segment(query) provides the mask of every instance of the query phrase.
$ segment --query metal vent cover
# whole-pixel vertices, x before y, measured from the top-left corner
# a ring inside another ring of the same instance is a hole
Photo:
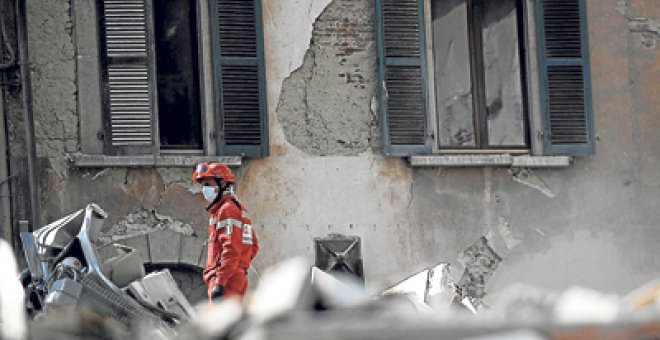
[[[364,279],[363,264],[361,252],[361,239],[356,236],[347,236],[339,234],[331,234],[326,237],[318,238],[314,238],[315,250],[316,255],[315,266],[327,273],[339,272],[357,277],[364,284]]]

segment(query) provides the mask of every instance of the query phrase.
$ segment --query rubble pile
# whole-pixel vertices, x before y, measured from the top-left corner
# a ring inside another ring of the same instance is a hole
[[[358,238],[333,237],[315,240],[329,260],[315,261],[324,265],[320,268],[301,258],[294,258],[280,263],[264,272],[256,289],[242,301],[229,298],[191,307],[167,270],[146,273],[136,249],[116,244],[114,256],[100,257],[95,241],[101,233],[105,212],[94,204],[50,224],[33,233],[21,233],[27,266],[18,276],[14,259],[7,245],[0,241],[0,296],[0,338],[15,339],[186,339],[471,339],[647,339],[660,337],[660,280],[648,284],[622,297],[577,287],[561,292],[551,292],[519,285],[486,296],[486,284],[510,247],[492,246],[493,237],[481,237],[458,256],[458,262],[462,268],[454,268],[448,263],[440,262],[410,275],[400,282],[380,292],[368,292],[364,287],[364,278]]]

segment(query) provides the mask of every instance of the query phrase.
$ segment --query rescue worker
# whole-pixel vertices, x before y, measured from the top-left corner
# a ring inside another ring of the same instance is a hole
[[[210,203],[206,209],[210,217],[208,232],[207,261],[203,274],[203,279],[207,286],[209,301],[221,297],[238,297],[242,299],[247,289],[247,271],[251,262],[258,252],[258,244],[256,235],[252,227],[252,223],[245,208],[238,199],[234,191],[235,180],[231,171],[225,164],[207,162],[198,164],[192,180],[202,185],[202,193],[205,199]]]

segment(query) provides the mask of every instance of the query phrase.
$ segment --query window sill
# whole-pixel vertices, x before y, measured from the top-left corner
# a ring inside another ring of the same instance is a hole
[[[210,161],[223,163],[231,167],[238,167],[242,165],[242,156],[199,156],[177,155],[156,155],[124,156],[90,155],[91,154],[75,154],[70,156],[74,167],[87,168],[92,167],[96,168],[117,167],[193,167],[202,162]]]
[[[442,155],[414,156],[408,157],[411,167],[506,167],[543,168],[564,168],[570,165],[572,157],[566,156],[514,156],[506,154],[504,155]]]

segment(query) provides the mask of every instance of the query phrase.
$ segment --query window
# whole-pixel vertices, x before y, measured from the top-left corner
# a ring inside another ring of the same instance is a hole
[[[580,155],[594,153],[587,41],[584,0],[376,0],[379,63],[378,68],[381,85],[381,113],[385,150],[389,155],[413,155],[450,152],[509,153],[529,152],[532,138],[542,137],[544,155]],[[528,97],[533,77],[539,80],[538,92],[540,117],[534,117]],[[542,130],[537,134],[530,128],[530,117],[542,122]],[[531,54],[527,45],[529,34],[537,40],[535,53]],[[534,77],[529,76],[530,69],[538,70]],[[529,55],[538,55],[537,59],[530,60]],[[530,61],[539,67],[527,67]],[[526,23],[525,18],[534,19]]]
[[[526,147],[526,128],[522,77],[523,59],[520,54],[524,49],[519,45],[524,41],[518,28],[522,21],[521,1],[511,0],[492,1],[488,0],[462,0],[442,1],[434,0],[432,4],[432,36],[434,73],[435,110],[437,114],[438,148],[457,149],[461,148],[480,149],[502,148],[511,149]]]
[[[156,77],[158,112],[159,134],[161,149],[201,150],[203,148],[200,104],[198,51],[197,44],[197,30],[195,1],[173,1],[160,1],[154,8],[154,19],[155,33],[154,38],[157,58],[156,63],[157,72]]]
[[[155,154],[205,154],[204,146],[210,139],[216,143],[219,155],[264,156],[268,154],[268,146],[263,59],[263,42],[260,0],[99,0],[101,84],[104,117],[103,126],[104,153],[110,155]],[[204,49],[212,54],[209,69],[214,74],[206,83],[200,75],[204,72],[202,53]],[[211,96],[203,96],[204,88],[212,88]],[[208,15],[208,20],[200,20],[202,15]],[[201,22],[209,22],[208,26],[202,27]],[[204,105],[204,101],[211,101],[212,105]],[[209,46],[200,46],[207,41]]]

